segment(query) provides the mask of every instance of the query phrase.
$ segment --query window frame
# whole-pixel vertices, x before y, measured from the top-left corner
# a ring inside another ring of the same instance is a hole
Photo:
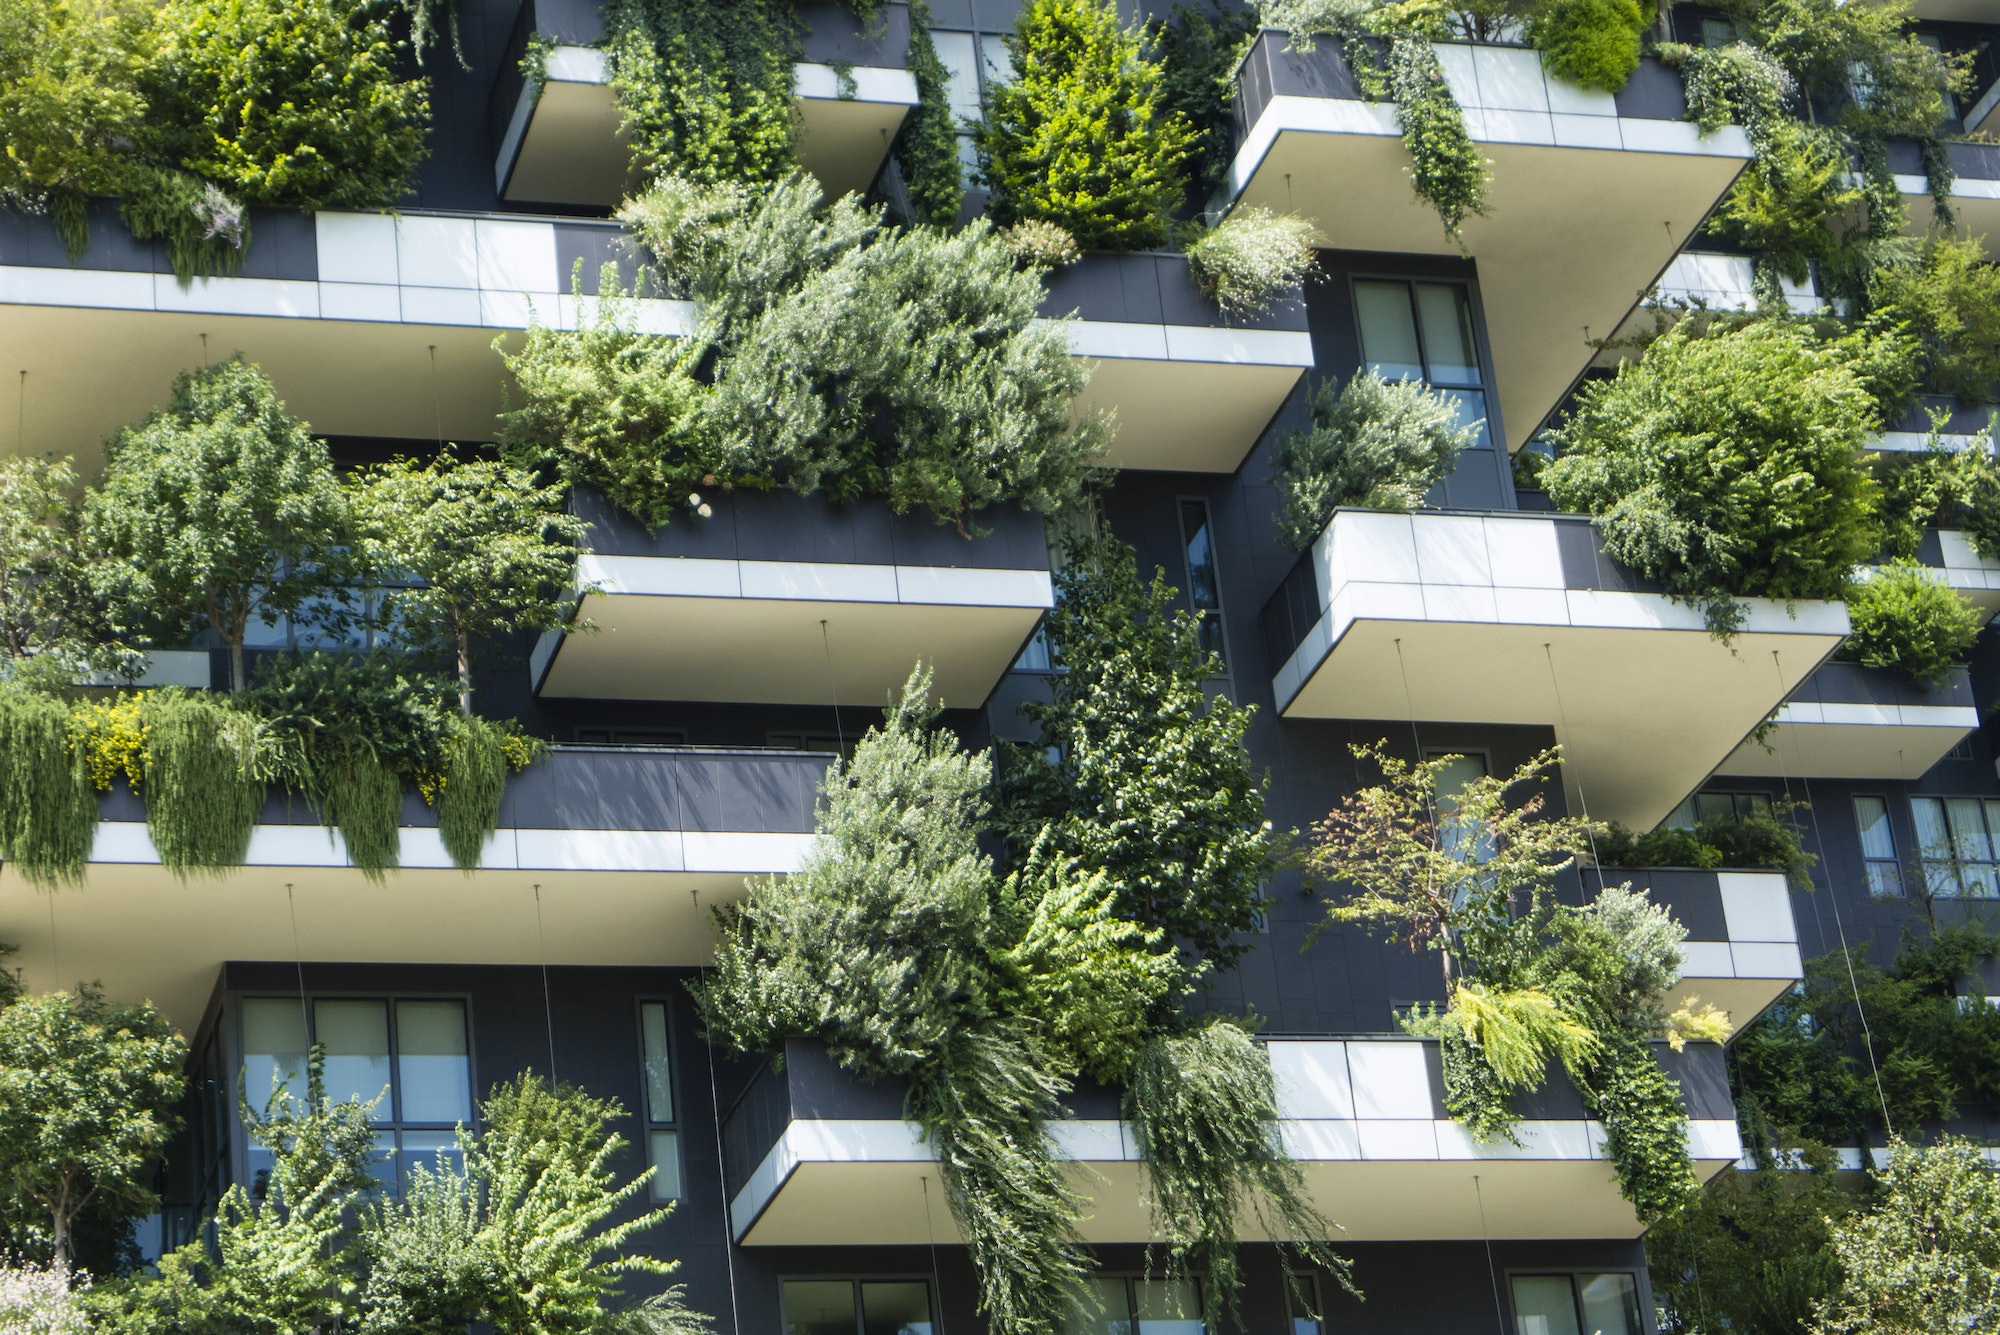
[[[2000,900],[2000,811],[2000,798],[1979,794],[1923,794],[1908,795],[1912,826],[1916,833],[1915,849],[1926,899]],[[1936,803],[1947,833],[1951,854],[1950,858],[1934,858],[1927,852],[1917,811],[1918,803]],[[1981,858],[1961,856],[1966,834],[1959,830],[1953,812],[1953,802],[1971,802],[1979,810],[1983,829],[1976,834],[1987,843],[1988,856]],[[1969,867],[1983,868],[1984,891],[1974,887],[1963,870]],[[1949,881],[1943,885],[1937,878],[1941,872]]]
[[[892,1271],[877,1273],[827,1273],[823,1272],[781,1273],[777,1276],[778,1296],[778,1333],[784,1335],[788,1331],[789,1323],[785,1308],[785,1287],[793,1283],[849,1283],[853,1299],[854,1321],[854,1335],[863,1335],[865,1314],[860,1287],[865,1283],[908,1283],[921,1284],[926,1294],[932,1335],[939,1331],[939,1296],[931,1276]]]
[[[1357,353],[1357,372],[1370,369],[1356,284],[1367,282],[1401,283],[1405,288],[1422,362],[1426,387],[1446,392],[1477,391],[1485,404],[1483,438],[1467,448],[1508,454],[1498,400],[1499,384],[1492,360],[1480,286],[1475,276],[1450,276],[1392,270],[1358,270],[1347,273],[1345,294]],[[1480,377],[1478,385],[1433,382],[1430,351],[1415,290],[1420,283],[1457,286],[1464,294],[1472,327],[1473,350]]]
[[[639,1061],[639,1096],[635,1106],[639,1110],[641,1130],[645,1137],[644,1154],[647,1165],[655,1168],[654,1178],[648,1183],[648,1197],[655,1205],[684,1200],[686,1195],[685,1162],[683,1148],[683,1124],[678,1114],[685,1108],[679,1077],[681,1068],[681,1052],[676,1034],[675,1007],[665,995],[657,997],[639,996],[634,1003],[635,1032]],[[662,1010],[668,1068],[667,1077],[674,1116],[670,1122],[654,1119],[648,1088],[649,1080],[646,1070],[645,1012],[648,1007],[658,1005]],[[660,1131],[671,1132],[674,1137],[676,1191],[671,1195],[662,1195],[659,1190],[660,1177],[653,1154],[653,1134]]]
[[[1215,652],[1220,664],[1210,679],[1233,679],[1234,656],[1231,651],[1226,620],[1227,603],[1216,540],[1216,527],[1213,508],[1207,496],[1200,494],[1176,494],[1175,513],[1184,582],[1183,597],[1188,608],[1199,615],[1203,623],[1213,622],[1217,644]],[[1195,578],[1190,549],[1192,545],[1187,525],[1186,511],[1189,505],[1200,505],[1203,518],[1203,527],[1209,550],[1215,606],[1212,611],[1196,605],[1194,595]]]
[[[1647,1327],[1647,1314],[1651,1306],[1651,1295],[1643,1269],[1618,1266],[1581,1267],[1577,1266],[1511,1266],[1504,1269],[1506,1300],[1509,1315],[1508,1335],[1521,1335],[1521,1315],[1515,1299],[1514,1281],[1519,1278],[1562,1278],[1568,1281],[1578,1331],[1589,1331],[1584,1318],[1581,1278],[1611,1275],[1625,1276],[1632,1280],[1638,1325],[1631,1335],[1644,1335]],[[1606,1335],[1620,1335],[1616,1331]]]
[[[1900,857],[1899,844],[1894,828],[1893,807],[1885,793],[1852,793],[1849,798],[1856,822],[1857,841],[1864,873],[1864,883],[1871,897],[1877,899],[1901,899],[1907,895]],[[1868,853],[1860,804],[1864,802],[1880,803],[1883,825],[1889,840],[1891,852],[1887,857],[1873,856]],[[1878,868],[1887,877],[1880,887],[1877,882]]]
[[[389,989],[338,990],[283,993],[272,989],[248,989],[233,994],[227,1009],[226,1052],[232,1088],[243,1076],[247,1063],[244,1023],[246,1002],[276,1001],[303,1008],[308,1049],[317,1041],[316,1004],[322,1001],[376,1001],[385,1006],[389,1041],[389,1117],[369,1123],[376,1134],[393,1137],[392,1172],[386,1185],[391,1194],[400,1197],[406,1167],[417,1159],[403,1150],[403,1133],[434,1134],[453,1131],[459,1124],[476,1133],[479,1126],[479,1079],[473,999],[469,992]],[[406,1122],[401,1119],[400,1035],[396,1004],[407,1001],[455,1001],[462,1007],[466,1047],[467,1098],[470,1116],[464,1123]],[[232,1181],[250,1190],[255,1188],[249,1162],[253,1146],[240,1109],[232,1108],[228,1121],[232,1129],[228,1159]]]

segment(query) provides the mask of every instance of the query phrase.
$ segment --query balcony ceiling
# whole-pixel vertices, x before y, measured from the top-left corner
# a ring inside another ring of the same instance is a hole
[[[1241,464],[1311,364],[1310,335],[1273,331],[1181,330],[1163,326],[1147,327],[1147,333],[1196,337],[1218,344],[1208,359],[1175,356],[1141,357],[1112,353],[1089,321],[1073,325],[1072,345],[1092,363],[1089,384],[1078,400],[1079,410],[1105,408],[1115,415],[1115,433],[1104,459],[1112,467],[1181,472],[1233,473]]]
[[[1747,738],[1715,772],[1721,776],[1856,779],[1919,778],[1980,725],[1975,706],[1868,705],[1798,702],[1781,709],[1775,731],[1763,742]]]

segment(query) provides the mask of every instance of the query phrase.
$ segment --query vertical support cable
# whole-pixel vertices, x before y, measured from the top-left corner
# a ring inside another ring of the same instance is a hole
[[[537,927],[538,949],[545,1007],[545,1023],[549,1052],[549,1082],[551,1090],[555,1089],[557,1081],[556,1048],[553,1028],[552,1001],[543,922],[540,883],[535,883],[533,887]]]
[[[1473,1179],[1479,1214],[1482,1239],[1489,1271],[1489,1277],[1495,1302],[1496,1328],[1500,1335],[1507,1335],[1504,1309],[1483,1202],[1483,1192],[1481,1188],[1480,1175],[1474,1174]]]

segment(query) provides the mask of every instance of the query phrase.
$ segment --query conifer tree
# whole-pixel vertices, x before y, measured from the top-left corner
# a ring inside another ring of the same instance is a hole
[[[1031,0],[1006,43],[1016,77],[992,90],[980,144],[985,179],[992,192],[989,214],[1001,226],[1030,218],[1058,224],[1085,249],[1136,250],[1161,244],[1167,237],[1168,213],[1182,200],[1184,164],[1195,134],[1183,116],[1164,105],[1161,68],[1151,58],[1144,32],[1120,24],[1114,0]]]

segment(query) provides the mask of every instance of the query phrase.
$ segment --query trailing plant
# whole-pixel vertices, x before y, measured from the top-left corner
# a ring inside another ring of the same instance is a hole
[[[252,716],[201,694],[172,688],[148,692],[144,706],[145,752],[143,762],[148,833],[163,865],[183,880],[193,873],[219,874],[222,869],[242,866],[264,796],[267,772],[259,772],[257,722]]]
[[[1241,1327],[1238,1219],[1256,1217],[1270,1235],[1305,1262],[1318,1266],[1353,1294],[1350,1262],[1325,1243],[1335,1227],[1312,1203],[1301,1171],[1279,1145],[1275,1083],[1268,1058],[1242,1027],[1219,1017],[1183,1032],[1156,1035],[1138,1055],[1124,1094],[1123,1116],[1132,1124],[1150,1194],[1154,1225],[1167,1241],[1167,1278],[1187,1278],[1200,1285],[1203,1312],[1211,1328]]]
[[[1235,211],[1212,229],[1205,231],[1186,248],[1191,271],[1202,292],[1216,303],[1226,318],[1253,317],[1267,312],[1280,297],[1296,289],[1316,272],[1316,230],[1308,221],[1292,216],[1280,216],[1255,205]]]
[[[802,40],[794,8],[780,0],[618,0],[605,10],[610,79],[621,115],[621,130],[632,146],[632,174],[642,177],[679,175],[710,184],[782,181],[795,167],[793,69]]]
[[[910,41],[906,63],[917,84],[918,99],[897,141],[897,154],[914,222],[936,226],[952,226],[957,220],[965,191],[958,145],[958,120],[950,101],[949,73],[938,54],[930,31],[931,13],[924,0],[913,0],[909,7]]]
[[[1142,28],[1124,26],[1112,0],[1030,0],[1006,41],[1014,77],[989,89],[987,114],[978,136],[983,178],[991,191],[989,213],[998,225],[1034,218],[1061,225],[1086,249],[1135,250],[1157,245],[1167,238],[1169,216],[1182,200],[1184,166],[1195,133],[1189,122],[1164,105],[1161,66],[1152,58],[1152,41]]]
[[[455,866],[469,872],[479,867],[487,839],[496,830],[508,771],[518,772],[540,754],[541,746],[503,725],[463,713],[451,721],[443,745],[442,765],[426,795],[436,808],[441,841]]]
[[[1899,337],[1859,331],[1829,338],[1791,321],[1769,319],[1693,330],[1685,320],[1671,328],[1612,378],[1587,382],[1556,435],[1564,452],[1541,473],[1556,506],[1594,516],[1610,557],[1658,582],[1669,595],[1701,608],[1712,632],[1727,638],[1747,615],[1740,598],[1802,599],[1839,597],[1854,566],[1873,555],[1879,541],[1872,520],[1875,488],[1859,461],[1860,446],[1877,430],[1895,386],[1907,386],[1908,344]]]
[[[1690,829],[1664,825],[1639,836],[1614,822],[1592,841],[1592,854],[1598,866],[1613,868],[1671,867],[1744,870],[1763,869],[1783,871],[1797,889],[1811,888],[1810,869],[1818,859],[1803,848],[1799,828],[1791,816],[1804,804],[1775,801],[1769,810],[1755,810],[1743,815],[1719,814],[1703,820]]]
[[[341,593],[348,548],[348,505],[325,445],[287,412],[266,375],[237,357],[177,376],[169,404],[108,442],[104,477],[85,497],[81,524],[95,590],[114,610],[113,623],[173,644],[201,627],[229,652],[232,690],[248,686],[243,644],[253,626],[290,618],[295,625],[338,625],[346,611]]]
[[[1635,0],[1542,0],[1528,17],[1524,34],[1529,44],[1542,53],[1548,72],[1578,86],[1616,93],[1626,85],[1639,63],[1643,41],[1654,17]]]
[[[1004,242],[982,223],[959,232],[883,227],[879,214],[844,198],[822,212],[814,184],[796,176],[754,198],[734,187],[706,189],[685,181],[664,182],[620,213],[657,259],[662,281],[696,300],[700,328],[681,348],[632,334],[613,313],[576,335],[532,331],[525,351],[509,358],[527,402],[503,421],[503,438],[517,460],[555,466],[574,481],[608,481],[613,498],[650,525],[702,504],[700,486],[781,485],[843,503],[879,494],[898,512],[921,508],[970,535],[978,510],[1007,500],[1052,513],[1073,502],[1091,477],[1104,425],[1071,409],[1088,373],[1071,358],[1061,323],[1040,321],[1041,282],[1017,267]],[[712,366],[712,384],[695,381],[691,367]]]
[[[187,1043],[149,1002],[125,1006],[108,1003],[99,989],[81,984],[77,989],[14,999],[0,1009],[0,1183],[0,1207],[12,1244],[28,1246],[35,1258],[66,1274],[72,1263],[75,1225],[93,1206],[107,1206],[122,1222],[137,1218],[157,1207],[151,1166],[177,1129]]]
[[[1897,670],[1922,687],[1935,687],[1953,669],[1966,663],[1982,628],[1982,617],[1932,570],[1911,560],[1901,560],[1876,568],[1850,585],[1846,596],[1851,628],[1838,656],[1870,667]]]
[[[1275,460],[1275,479],[1280,489],[1279,540],[1290,551],[1304,551],[1312,545],[1340,507],[1405,510],[1421,505],[1426,494],[1451,474],[1460,454],[1477,439],[1480,423],[1461,424],[1456,400],[1417,381],[1385,381],[1375,370],[1363,370],[1343,385],[1331,377],[1316,385],[1309,405],[1312,427],[1285,436]]]
[[[1257,31],[1256,14],[1248,9],[1214,12],[1183,4],[1175,4],[1171,16],[1152,19],[1147,30],[1160,67],[1160,106],[1167,115],[1181,117],[1192,132],[1188,147],[1187,206],[1197,210],[1225,185],[1233,139],[1233,104],[1236,91],[1236,73]]]
[[[1189,614],[1161,573],[1142,583],[1131,547],[1108,535],[1069,541],[1056,579],[1057,601],[1045,624],[1050,656],[1060,670],[1051,679],[1052,699],[1022,706],[1040,734],[1034,745],[1005,750],[999,821],[1017,860],[1039,846],[1045,854],[1109,876],[1118,917],[1157,930],[1217,968],[1226,968],[1246,951],[1240,937],[1260,921],[1263,885],[1279,868],[1287,839],[1274,831],[1264,811],[1264,783],[1252,769],[1242,741],[1255,711],[1205,690],[1218,664],[1204,644],[1200,614]]]
[[[31,884],[47,889],[80,882],[94,841],[98,813],[96,797],[81,750],[71,746],[69,712],[58,699],[15,684],[0,684],[0,857],[10,860]]]

